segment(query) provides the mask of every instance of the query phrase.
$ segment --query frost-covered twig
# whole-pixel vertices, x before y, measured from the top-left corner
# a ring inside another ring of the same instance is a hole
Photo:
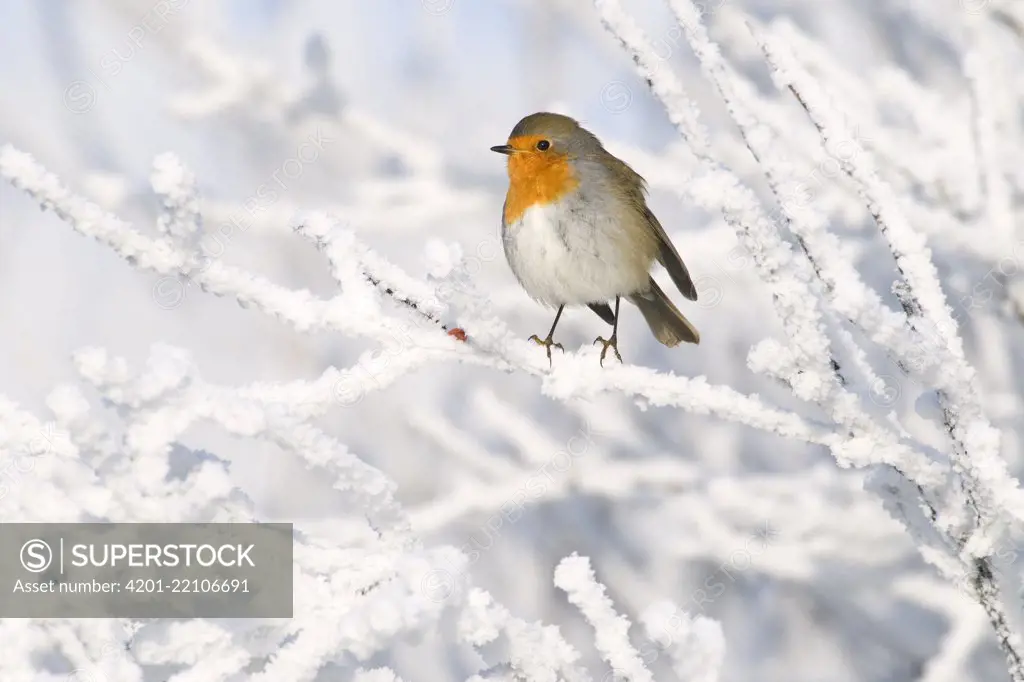
[[[902,280],[893,288],[904,309],[901,333],[897,321],[860,282],[857,274],[840,260],[820,221],[808,223],[785,204],[777,175],[783,169],[773,161],[767,136],[752,112],[742,106],[748,90],[734,86],[740,81],[705,34],[697,8],[688,0],[669,1],[707,76],[715,83],[755,160],[764,167],[769,186],[784,209],[782,227],[793,231],[815,274],[826,285],[821,292],[833,302],[845,301],[847,319],[878,337],[879,321],[887,317],[891,344],[886,348],[905,363],[912,343],[923,345],[932,358],[905,366],[918,373],[924,367],[943,367],[945,373],[931,372],[927,376],[936,383],[953,449],[949,460],[974,518],[965,530],[934,542],[922,541],[922,547],[958,553],[974,577],[974,595],[989,614],[1015,680],[1023,674],[1016,635],[1010,633],[991,568],[992,539],[984,539],[994,524],[1015,524],[1024,518],[1024,497],[998,453],[998,436],[981,409],[973,370],[968,364],[927,247],[906,221],[892,192],[871,166],[870,156],[846,123],[781,42],[770,35],[758,37],[776,79],[791,90],[817,127],[823,147],[855,183],[893,252]],[[763,220],[760,209],[734,189],[737,180],[721,183],[724,213],[752,254],[763,280],[771,288],[782,324],[791,330],[786,343],[769,342],[751,356],[752,367],[768,368],[788,382],[796,395],[827,406],[837,422],[879,437],[887,432],[856,410],[855,399],[840,382],[828,382],[828,366],[837,369],[813,295],[798,262],[791,262],[779,239],[778,225],[751,230]],[[687,141],[696,141],[695,155],[706,158],[705,146],[693,135],[694,126],[678,126],[692,108],[674,78],[658,68],[642,33],[615,0],[594,0],[607,27],[631,53],[636,64]],[[923,518],[898,504],[889,506],[920,541],[930,536],[931,524],[943,523],[936,506],[944,493],[942,485],[928,483],[893,460],[882,459],[909,481],[930,513]],[[706,159],[709,174],[730,177],[710,158]],[[764,257],[766,244],[785,256]],[[849,306],[851,292],[859,299],[860,309]],[[745,213],[729,218],[737,205],[744,205]],[[785,301],[794,289],[802,294],[787,305]],[[899,496],[899,485],[888,489]]]
[[[765,342],[750,355],[752,366],[784,379],[798,397],[824,404],[836,421],[855,435],[870,441],[887,441],[892,445],[866,454],[859,464],[882,461],[916,480],[922,491],[937,484],[926,476],[932,464],[913,460],[913,455],[893,459],[881,453],[900,451],[896,437],[871,422],[856,407],[856,398],[842,388],[824,329],[816,295],[808,284],[813,275],[807,263],[795,258],[781,237],[779,224],[769,219],[752,193],[715,160],[704,155],[708,175],[721,178],[714,188],[708,187],[707,196],[717,196],[719,187],[724,196],[720,203],[728,220],[738,232],[744,246],[752,253],[762,277],[771,288],[778,315],[789,331],[787,348],[775,342]],[[763,142],[765,131],[756,129],[751,114],[743,110],[730,85],[730,75],[719,53],[708,41],[693,5],[685,1],[672,4],[705,69],[719,86],[755,157],[760,160],[759,147]],[[617,0],[595,0],[607,26],[631,52],[642,73],[657,94],[668,91],[674,95],[664,103],[670,111],[683,99],[683,109],[688,109],[681,87],[665,69],[654,68],[658,58],[651,54],[642,33],[621,9]],[[782,213],[783,223],[790,224],[789,214]],[[840,262],[841,258],[833,258],[829,263]],[[780,190],[772,183],[778,196]]]
[[[177,240],[184,247],[195,247],[194,241],[202,232],[201,218],[195,174],[184,166],[175,154],[165,153],[154,158],[151,182],[154,191],[163,198],[164,213],[158,218],[157,227],[161,233]]]
[[[946,424],[954,444],[951,462],[961,478],[965,493],[977,515],[976,530],[984,532],[1004,513],[1019,524],[1024,517],[1024,497],[1016,481],[1008,473],[1005,462],[999,454],[999,437],[982,411],[974,371],[966,362],[961,342],[928,249],[920,235],[914,232],[903,216],[888,186],[878,178],[867,156],[854,142],[855,153],[841,163],[842,170],[858,183],[879,228],[888,240],[903,278],[903,284],[895,289],[907,313],[909,326],[917,332],[937,331],[939,336],[932,348],[943,359],[948,379],[939,381],[939,396],[942,401]],[[786,48],[769,36],[763,36],[761,44],[779,82],[789,88],[810,116],[827,146],[833,138],[849,139],[848,128],[841,116],[830,104],[824,92],[810,81]],[[965,551],[987,553],[984,540],[981,547],[974,548],[966,541]]]
[[[616,675],[630,682],[653,682],[653,676],[630,641],[628,632],[630,624],[626,617],[615,612],[611,600],[606,596],[604,586],[597,582],[588,558],[574,555],[560,561],[555,573],[555,585],[566,592],[570,602],[579,609],[595,631],[597,648],[603,658],[612,668]]]
[[[664,602],[648,608],[644,614],[643,623],[647,636],[668,652],[674,670],[679,679],[695,682],[718,682],[725,654],[725,638],[719,623],[703,616],[694,617],[682,611],[672,602]]]
[[[532,682],[590,682],[591,678],[578,664],[579,653],[564,640],[556,628],[533,624],[514,617],[505,607],[495,603],[490,594],[478,589],[469,591],[459,622],[459,628],[463,639],[478,648],[491,643],[502,637],[508,641],[508,672]]]

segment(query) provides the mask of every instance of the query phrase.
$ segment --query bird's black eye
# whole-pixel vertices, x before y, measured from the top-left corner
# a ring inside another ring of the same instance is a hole
[[[547,140],[541,140],[536,144],[536,148],[541,151],[547,150],[550,146],[550,142]]]

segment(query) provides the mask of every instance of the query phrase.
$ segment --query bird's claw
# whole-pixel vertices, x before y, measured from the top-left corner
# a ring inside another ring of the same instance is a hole
[[[552,363],[551,348],[553,347],[560,349],[564,354],[564,349],[562,344],[553,341],[551,336],[546,337],[545,339],[541,339],[538,335],[532,335],[528,340],[532,341],[541,346],[545,346],[547,358],[549,361],[549,367]]]
[[[599,336],[595,339],[594,344],[601,343],[603,346],[600,356],[600,364],[603,368],[603,363],[606,355],[609,348],[611,348],[619,362],[623,362],[620,354],[617,348],[617,335],[613,334],[609,340]]]

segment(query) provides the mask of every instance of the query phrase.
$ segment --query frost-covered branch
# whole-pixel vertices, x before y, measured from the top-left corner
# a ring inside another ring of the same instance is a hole
[[[325,399],[324,385],[332,378],[343,383],[342,392],[360,395],[383,388],[407,372],[432,360],[447,359],[545,376],[544,391],[566,400],[606,391],[621,392],[658,405],[675,406],[700,414],[709,414],[791,438],[838,447],[853,459],[864,444],[858,437],[838,437],[823,425],[815,426],[795,414],[767,406],[759,398],[707,383],[703,378],[680,377],[639,367],[618,367],[598,373],[589,367],[592,351],[569,355],[550,373],[531,345],[516,338],[497,319],[456,319],[468,335],[468,347],[436,331],[435,320],[444,305],[468,305],[484,310],[483,301],[465,300],[457,283],[432,288],[407,276],[361,244],[351,231],[337,225],[328,215],[311,216],[296,230],[323,249],[342,292],[328,300],[318,299],[309,292],[284,289],[263,278],[215,260],[189,279],[207,293],[236,299],[240,305],[268,314],[299,331],[329,330],[379,342],[387,353],[368,356],[340,378],[333,367],[316,383],[262,390],[263,395],[285,396],[286,401],[308,405],[313,395]],[[70,224],[77,232],[103,242],[136,268],[165,275],[180,272],[188,256],[171,241],[151,238],[71,192],[29,156],[8,146],[0,149],[0,174]],[[385,313],[381,293],[430,322],[425,328]],[[894,443],[893,453],[910,453]],[[908,463],[910,469],[928,465]]]
[[[909,491],[931,510],[926,518],[907,512],[904,506],[887,504],[920,540],[932,535],[927,528],[934,523],[948,539],[922,543],[927,557],[944,546],[974,575],[974,596],[988,612],[1015,681],[1024,675],[1017,636],[1010,632],[990,563],[993,527],[1016,527],[1024,516],[1024,494],[1000,457],[998,435],[982,411],[974,370],[968,364],[924,237],[910,227],[891,188],[881,180],[857,134],[790,52],[789,47],[769,33],[757,36],[776,80],[794,94],[817,128],[825,151],[853,181],[893,253],[901,279],[893,289],[903,308],[903,317],[889,312],[842,260],[821,219],[807,220],[808,211],[794,211],[779,180],[793,171],[773,161],[772,134],[759,125],[755,114],[743,104],[749,91],[708,38],[698,8],[689,0],[670,0],[670,4],[706,75],[717,87],[755,160],[761,165],[782,212],[779,225],[767,221],[748,189],[737,192],[738,180],[708,158],[709,173],[729,178],[720,184],[724,214],[754,258],[764,282],[771,289],[781,323],[790,330],[785,343],[765,342],[751,354],[751,364],[787,381],[797,396],[829,407],[836,421],[878,437],[887,431],[856,408],[856,399],[839,375],[828,381],[828,368],[837,369],[818,309],[819,294],[899,360],[901,366],[919,376],[924,364],[928,379],[936,386],[953,449],[948,460],[974,518],[953,534],[938,513],[950,504],[942,484],[929,483],[897,461],[881,459],[913,483]],[[639,71],[677,123],[693,110],[677,81],[658,65],[642,32],[614,0],[594,0],[607,27],[632,54]],[[781,240],[783,229],[793,233],[807,260],[794,262]],[[912,345],[924,346],[927,361],[909,362]],[[816,293],[806,286],[809,271],[825,285]],[[770,244],[784,257],[765,258],[764,247]],[[699,140],[692,150],[699,157],[706,157],[705,146]],[[898,486],[874,488],[884,494],[900,494]],[[692,125],[679,130],[690,143],[694,138]],[[780,277],[780,263],[788,263],[788,276]],[[745,215],[732,213],[738,205],[747,205]],[[886,334],[879,333],[881,320],[886,320]],[[862,363],[869,379],[875,373]]]

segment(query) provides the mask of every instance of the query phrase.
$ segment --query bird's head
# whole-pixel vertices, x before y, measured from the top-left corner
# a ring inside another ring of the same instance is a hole
[[[572,162],[584,156],[600,156],[604,151],[598,139],[569,116],[546,112],[538,112],[521,119],[512,130],[506,144],[491,147],[492,151],[508,155],[509,196],[506,204],[505,219],[510,222],[518,217],[529,206],[556,201],[579,186],[580,179]]]
[[[596,137],[580,126],[576,120],[564,115],[546,112],[539,112],[530,115],[519,121],[510,133],[507,143],[491,147],[492,151],[509,155],[509,176],[513,181],[520,176],[533,176],[553,167],[567,164],[573,159],[590,151],[602,148]]]

